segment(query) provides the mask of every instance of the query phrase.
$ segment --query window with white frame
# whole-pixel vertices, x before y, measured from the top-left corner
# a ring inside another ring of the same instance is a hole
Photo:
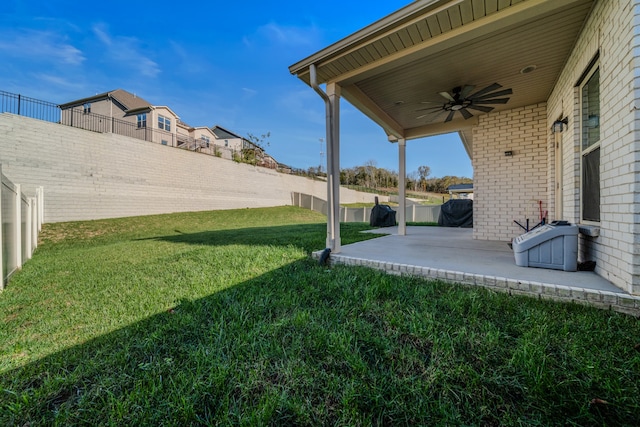
[[[137,115],[137,128],[146,128],[147,126],[147,120],[146,113],[142,113]]]
[[[171,130],[171,119],[161,115],[159,115],[158,118],[158,128],[170,132]]]
[[[210,139],[209,137],[205,135],[201,135],[201,139],[204,143],[207,149],[210,145]]]
[[[581,200],[581,220],[589,222],[600,222],[600,92],[599,69],[598,64],[595,64],[585,77],[580,87],[581,148],[581,173],[582,177]]]
[[[83,104],[83,113],[86,114],[90,114],[91,112],[91,103],[90,103],[86,102],[88,103]]]

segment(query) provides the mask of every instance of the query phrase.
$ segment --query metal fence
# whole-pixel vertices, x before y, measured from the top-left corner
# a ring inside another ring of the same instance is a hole
[[[406,207],[406,222],[438,222],[438,218],[440,213],[440,206],[411,205]],[[292,195],[292,205],[316,211],[325,215],[327,214],[327,204],[325,200],[306,194],[294,192]],[[362,207],[358,208],[346,207],[340,207],[340,222],[369,222],[371,213],[372,207]],[[393,210],[398,211],[398,207],[392,207]]]
[[[1,291],[12,274],[22,266],[31,256],[37,245],[37,238],[42,225],[43,215],[43,190],[40,186],[33,197],[29,197],[22,193],[19,185],[12,182],[2,173],[2,168],[0,164],[0,271],[1,275],[0,286]]]
[[[243,152],[226,147],[219,146],[202,139],[195,139],[186,135],[176,134],[159,129],[150,128],[146,126],[138,126],[137,122],[129,121],[86,111],[82,108],[71,108],[63,110],[56,104],[3,91],[0,91],[0,113],[10,113],[99,133],[111,133],[178,148],[210,155],[230,160],[241,161]],[[277,169],[277,165],[273,165],[257,159],[255,164],[258,166]]]
[[[60,108],[55,104],[49,102],[43,101],[17,94],[9,93],[10,92],[0,91],[0,113],[6,112],[32,118],[56,123],[60,123]]]

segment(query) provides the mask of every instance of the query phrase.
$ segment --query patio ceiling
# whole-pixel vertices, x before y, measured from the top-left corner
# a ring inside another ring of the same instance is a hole
[[[472,94],[494,83],[513,90],[506,104],[488,104],[497,111],[536,104],[547,100],[587,18],[595,0],[418,0],[389,16],[291,66],[289,71],[310,85],[309,67],[315,63],[319,83],[337,83],[341,88],[343,97],[382,127],[392,141],[399,138],[410,139],[456,131],[461,132],[468,154],[472,153],[471,127],[476,124],[478,116],[487,113],[469,108],[473,116],[466,120],[458,110],[446,123],[450,111],[439,111],[447,101],[439,92],[452,92],[454,87],[475,86],[467,94]]]

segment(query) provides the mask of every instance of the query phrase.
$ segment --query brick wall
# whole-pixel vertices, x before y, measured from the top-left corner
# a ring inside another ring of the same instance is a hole
[[[0,164],[5,175],[22,186],[23,192],[30,193],[38,186],[44,186],[45,222],[72,221],[176,212],[291,205],[293,191],[326,199],[327,186],[325,182],[279,173],[275,171],[113,134],[100,134],[5,113],[0,115]],[[342,188],[340,202],[349,203],[372,201],[374,196]]]
[[[473,130],[474,204],[474,238],[484,240],[493,240],[508,241],[524,232],[513,220],[525,225],[528,217],[532,226],[539,222],[539,201],[543,201],[543,210],[548,210],[549,206],[547,182],[548,165],[546,123],[546,104],[532,106],[480,116],[478,126]],[[511,156],[504,155],[506,151],[511,151]]]
[[[561,141],[563,172],[562,196],[564,216],[573,222],[580,223],[580,194],[581,190],[579,92],[577,88],[580,77],[587,69],[594,57],[599,53],[600,79],[600,130],[601,154],[600,172],[601,210],[600,235],[596,238],[580,236],[580,259],[596,261],[596,272],[627,291],[640,295],[640,253],[637,249],[640,237],[640,167],[638,162],[640,155],[640,58],[632,56],[640,46],[640,0],[604,1],[597,2],[548,102],[547,128],[556,118],[569,116],[569,129],[562,133]]]

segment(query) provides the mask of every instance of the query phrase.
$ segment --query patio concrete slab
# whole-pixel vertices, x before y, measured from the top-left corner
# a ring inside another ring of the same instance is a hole
[[[330,255],[333,263],[368,266],[397,274],[409,274],[456,282],[497,288],[515,294],[527,294],[544,298],[582,302],[633,314],[640,314],[640,297],[630,295],[593,272],[569,272],[558,270],[517,266],[512,249],[505,242],[473,240],[472,229],[437,227],[407,227],[407,236],[398,236],[396,226],[365,231],[371,233],[388,234],[382,237],[343,246],[340,253]]]

